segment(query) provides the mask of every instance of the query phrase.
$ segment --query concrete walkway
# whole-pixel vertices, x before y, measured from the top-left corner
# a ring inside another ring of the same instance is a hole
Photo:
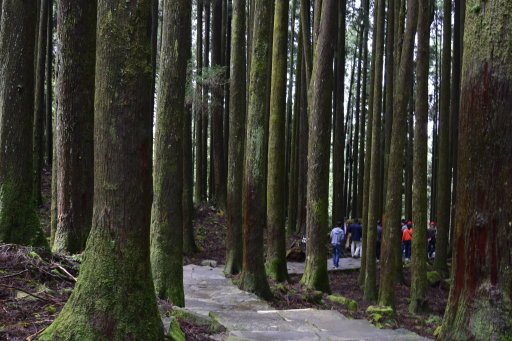
[[[365,320],[356,320],[348,319],[337,311],[308,309],[294,310],[275,310],[266,303],[254,295],[240,290],[228,279],[224,275],[221,267],[186,265],[184,269],[185,303],[187,310],[194,314],[212,318],[224,326],[228,330],[218,338],[231,341],[250,340],[272,341],[299,340],[309,341],[318,340],[426,340],[406,330],[382,330],[375,327]]]
[[[353,270],[360,269],[361,265],[361,259],[357,258],[345,257],[346,258],[341,258],[339,263],[340,267],[338,269],[334,269],[333,266],[332,258],[327,259],[327,267],[331,273],[331,271],[336,271]],[[296,262],[288,262],[287,264],[288,274],[292,275],[299,274],[299,275],[304,273],[305,262],[300,263]]]

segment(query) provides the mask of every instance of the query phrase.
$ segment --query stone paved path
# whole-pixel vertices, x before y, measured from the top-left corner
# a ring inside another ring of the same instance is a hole
[[[224,275],[220,267],[189,265],[184,267],[185,300],[186,310],[199,315],[212,318],[228,329],[221,338],[230,341],[252,340],[271,341],[302,340],[306,341],[321,340],[426,340],[406,330],[384,330],[378,329],[365,320],[358,320],[348,319],[337,311],[308,309],[294,310],[274,310],[268,304],[252,294],[240,290],[228,279]]]
[[[333,269],[333,263],[331,258],[327,260],[327,266],[329,271],[333,271],[354,270],[361,268],[361,258],[356,258],[346,257],[340,259],[340,267],[337,269]],[[304,269],[305,263],[288,262],[287,266],[289,274],[304,274]]]

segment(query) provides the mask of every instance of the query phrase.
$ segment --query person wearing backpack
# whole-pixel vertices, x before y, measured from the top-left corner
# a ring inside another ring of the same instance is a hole
[[[340,260],[342,244],[345,237],[345,233],[343,229],[342,228],[342,224],[341,222],[337,222],[336,226],[331,230],[330,235],[332,248],[333,258],[333,267],[336,269],[340,268],[339,267],[339,260]]]

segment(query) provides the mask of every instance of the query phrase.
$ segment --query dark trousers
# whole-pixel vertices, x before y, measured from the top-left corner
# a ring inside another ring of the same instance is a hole
[[[406,258],[410,259],[411,257],[411,240],[406,240],[408,241],[404,241],[405,257]]]
[[[335,267],[339,267],[339,262],[341,254],[341,244],[333,244],[332,246],[333,260],[333,264]]]

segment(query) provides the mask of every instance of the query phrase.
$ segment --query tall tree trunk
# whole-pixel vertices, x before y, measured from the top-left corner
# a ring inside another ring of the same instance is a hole
[[[443,5],[443,44],[441,78],[440,103],[439,138],[439,158],[437,182],[437,204],[436,208],[437,212],[437,233],[436,252],[434,264],[434,268],[443,276],[448,276],[447,258],[450,223],[451,176],[450,149],[450,82],[451,60],[451,6],[452,0],[444,0]]]
[[[211,154],[210,157],[210,164],[208,161],[209,148],[208,147],[208,138],[210,110],[209,101],[210,87],[206,85],[207,86],[203,86],[202,121],[202,128],[201,141],[203,153],[202,158],[203,165],[201,177],[202,187],[203,191],[201,199],[206,200],[211,197],[211,186],[212,181],[211,176],[209,179],[209,166],[211,163]],[[210,38],[211,6],[210,1],[204,1],[205,11],[204,9],[205,21],[205,28],[203,56],[203,69],[210,67]]]
[[[504,0],[491,0],[484,2],[471,0],[467,2],[468,10],[466,14],[460,116],[458,148],[461,156],[458,160],[458,179],[455,236],[452,275],[453,280],[441,333],[441,339],[462,340],[472,339],[481,340],[504,340],[510,337],[512,329],[510,278],[512,262],[510,255],[512,244],[510,229],[512,218],[512,194],[510,181],[512,172],[512,141],[509,136],[512,126],[512,79],[510,71],[512,67],[512,29],[510,18],[512,11],[512,3]]]
[[[336,37],[337,18],[338,14],[337,7],[337,0],[323,0],[318,40],[315,46],[313,69],[308,94],[308,107],[310,115],[309,128],[308,161],[307,204],[307,255],[304,273],[301,281],[306,287],[326,292],[330,291],[326,265],[325,238],[329,224],[328,213],[329,175],[331,121],[331,110],[333,83],[333,71],[332,67]]]
[[[48,0],[39,0],[40,4],[38,24],[38,32],[35,68],[35,87],[33,139],[33,192],[34,201],[38,205],[42,204],[41,184],[44,153],[44,133],[45,111],[45,98],[44,93],[46,69],[45,63],[47,52],[47,42]]]
[[[345,28],[346,24],[346,0],[338,1],[338,25],[337,44],[335,56],[335,73],[334,82],[335,86],[334,103],[333,136],[333,179],[332,220],[331,224],[334,226],[337,222],[343,222],[345,219],[344,209],[342,207],[343,200],[344,170],[345,172],[344,157],[345,137],[344,114],[345,71],[346,60],[345,39],[346,32]]]
[[[384,55],[384,32],[385,0],[379,0],[376,6],[377,16],[377,20],[375,23],[376,47],[375,54],[375,65],[373,107],[372,135],[371,150],[372,155],[370,165],[370,175],[368,213],[368,219],[366,227],[366,249],[363,249],[366,258],[365,269],[364,292],[364,298],[369,301],[375,301],[377,298],[376,273],[376,239],[377,235],[376,224],[380,217],[378,211],[380,192],[380,185],[382,180],[380,174],[380,166],[381,124],[382,98],[383,59]]]
[[[263,235],[266,222],[266,174],[267,140],[265,124],[267,111],[265,98],[268,94],[268,78],[271,73],[267,62],[268,54],[271,49],[269,45],[270,24],[272,5],[270,0],[255,0],[250,72],[249,99],[249,107],[247,120],[245,154],[243,212],[243,246],[243,268],[240,284],[242,289],[256,293],[259,297],[268,298],[272,296],[265,272],[263,248]]]
[[[364,174],[362,212],[363,222],[363,236],[367,235],[369,194],[370,182],[371,143],[373,131],[372,127],[373,117],[374,80],[375,74],[375,60],[376,54],[372,52],[376,50],[376,36],[374,33],[372,41],[372,51],[370,74],[368,85],[369,85],[368,104],[368,114],[367,123],[368,129],[366,136],[366,148],[364,164],[365,164]],[[363,4],[363,19],[365,24],[363,34],[366,38],[363,38],[365,47],[365,51],[367,51],[368,32],[370,28],[369,17],[369,9],[370,7],[369,0],[365,0]],[[364,252],[361,261],[361,269],[359,273],[358,283],[363,287],[365,278],[366,258]],[[363,240],[362,246],[364,251],[366,248],[366,236]],[[377,15],[377,11],[374,10],[374,15],[373,22],[376,22]]]
[[[304,55],[302,57],[301,78],[299,114],[300,117],[299,122],[298,145],[298,165],[297,188],[297,217],[296,232],[304,235],[306,232],[306,200],[307,172],[308,129],[308,102],[307,97],[308,85],[306,82],[306,72],[307,74]]]
[[[233,0],[232,37],[231,41],[230,102],[229,128],[230,140],[228,155],[227,213],[226,263],[225,272],[229,274],[236,274],[242,271],[243,244],[242,235],[242,198],[244,147],[245,135],[246,107],[246,44],[245,35],[246,13],[246,0]]]
[[[427,252],[426,248],[427,240],[427,183],[428,123],[428,96],[430,37],[430,10],[429,2],[425,1],[419,5],[417,32],[418,30],[418,41],[416,75],[417,84],[415,108],[415,135],[413,162],[413,185],[414,189],[412,206],[413,212],[412,218],[415,224],[414,229],[414,237],[412,243],[412,259],[411,274],[412,272],[409,311],[414,314],[423,311],[427,308],[427,280],[426,276]]]
[[[364,152],[359,150],[360,131],[361,119],[361,109],[360,105],[361,101],[361,87],[362,65],[363,33],[362,35],[363,28],[361,23],[360,32],[360,39],[358,43],[357,54],[357,78],[356,82],[355,121],[353,145],[353,157],[352,155],[353,163],[352,188],[352,216],[359,218],[361,213],[357,204],[359,195],[358,182],[358,176],[360,176],[359,169],[359,153]]]
[[[203,155],[202,131],[203,129],[203,112],[205,109],[203,106],[203,87],[201,83],[202,70],[203,66],[203,0],[196,0],[196,7],[197,20],[196,25],[196,75],[197,79],[196,84],[196,97],[194,109],[195,119],[195,175],[194,198],[195,203],[198,205],[204,200],[204,182],[202,181],[203,169],[205,166]]]
[[[413,182],[413,162],[414,130],[414,120],[415,104],[414,83],[412,78],[410,84],[408,84],[410,96],[409,97],[407,124],[406,133],[407,131],[407,139],[405,149],[404,168],[404,216],[408,219],[412,219]]]
[[[462,53],[463,49],[462,45],[464,32],[462,23],[464,15],[462,1],[460,0],[454,0],[454,36],[453,49],[452,72],[451,99],[451,123],[451,140],[450,144],[451,148],[451,163],[453,167],[453,171],[452,175],[453,179],[451,205],[450,222],[450,245],[449,250],[453,250],[453,246],[455,225],[455,215],[457,179],[457,171],[458,147],[457,143],[458,139],[458,128],[460,105],[461,70],[462,64]]]
[[[34,113],[34,45],[36,33],[36,1],[3,0],[0,26],[0,81],[0,236],[0,241],[7,243],[15,243],[29,245],[48,245],[39,226],[39,221],[34,208],[32,196],[33,173],[32,132]]]
[[[53,156],[53,45],[53,4],[53,0],[48,0],[47,36],[46,57],[46,74],[45,78],[46,80],[45,117],[45,153],[46,157],[45,162],[47,167],[51,168]],[[1,9],[1,2],[0,7]]]
[[[76,1],[64,0],[57,3],[57,37],[60,48],[58,57],[59,65],[57,72],[57,116],[56,120],[57,198],[57,227],[52,250],[58,252],[81,253],[84,249],[91,226],[93,212],[94,162],[93,134],[94,130],[94,99],[96,39],[96,3],[86,0]]]
[[[300,139],[299,132],[301,115],[300,114],[300,104],[301,100],[303,83],[302,84],[303,60],[301,33],[301,26],[299,22],[299,27],[297,55],[297,64],[295,72],[296,84],[295,89],[293,109],[293,117],[291,141],[290,170],[288,177],[289,186],[288,203],[288,233],[291,234],[296,232],[299,230],[297,226],[298,216],[297,212],[298,204],[299,154]]]
[[[300,19],[302,27],[302,36],[301,38],[303,42],[303,52],[305,67],[306,80],[306,84],[310,85],[310,78],[312,70],[312,63],[313,55],[312,48],[311,25],[311,21],[310,0],[300,0]]]
[[[212,87],[211,118],[212,125],[211,130],[213,173],[213,180],[215,196],[214,200],[218,208],[225,209],[226,205],[226,179],[224,167],[225,165],[224,159],[223,124],[223,79],[219,79],[217,84]],[[222,2],[225,0],[214,0],[212,3],[212,13],[211,44],[212,68],[219,68],[223,66],[222,34]],[[219,72],[219,77],[224,78],[224,73]]]
[[[112,339],[163,339],[163,326],[158,312],[150,270],[149,243],[149,230],[152,192],[151,188],[152,160],[152,97],[151,90],[152,78],[151,55],[151,0],[128,3],[99,0],[97,6],[98,30],[97,39],[95,97],[95,178],[93,223],[80,271],[80,276],[73,292],[57,319],[40,336],[41,340]]]
[[[183,190],[182,201],[183,231],[183,253],[189,255],[198,251],[194,236],[193,221],[194,212],[193,195],[193,171],[192,120],[192,103],[186,103],[184,113],[183,136]],[[187,79],[187,87],[189,81]]]
[[[395,111],[393,122],[386,196],[385,205],[385,212],[383,220],[383,234],[381,254],[381,263],[379,295],[379,304],[385,306],[394,306],[394,281],[397,270],[396,248],[400,247],[397,231],[400,227],[401,203],[401,193],[403,177],[403,165],[405,138],[405,132],[407,121],[407,96],[411,77],[415,35],[417,27],[418,5],[417,0],[407,0],[407,15],[398,76],[396,86],[394,107]]]
[[[273,34],[272,62],[270,108],[267,177],[267,227],[268,231],[267,246],[267,260],[266,267],[268,275],[279,282],[285,281],[288,277],[286,259],[286,232],[285,228],[286,218],[286,198],[285,186],[286,178],[285,149],[286,93],[286,56],[288,31],[287,29],[289,5],[288,1],[278,1],[275,6]]]
[[[161,50],[162,56],[160,68],[159,97],[156,121],[155,147],[154,195],[151,219],[151,263],[156,292],[159,298],[167,299],[177,306],[184,306],[183,275],[182,267],[183,233],[182,199],[183,191],[183,126],[185,111],[185,90],[187,62],[190,55],[191,43],[191,2],[186,0],[167,0],[163,7],[164,18],[163,25],[163,38]]]

